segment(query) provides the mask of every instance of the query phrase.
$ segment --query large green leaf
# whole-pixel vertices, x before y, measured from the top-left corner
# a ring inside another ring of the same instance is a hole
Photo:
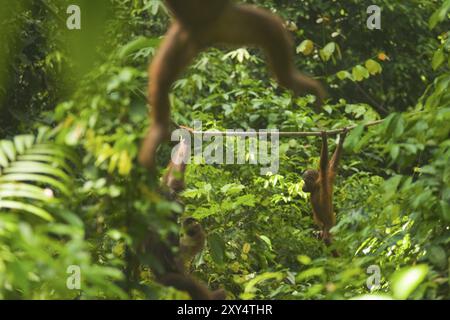
[[[158,46],[161,40],[156,38],[148,38],[141,36],[131,41],[122,47],[119,51],[118,55],[120,59],[123,59],[142,49],[147,48],[154,48]]]
[[[17,160],[20,161],[27,161],[36,162],[34,161],[43,162],[58,167],[71,174],[73,174],[73,167],[71,167],[65,159],[57,157],[53,157],[48,155],[30,154],[26,154],[18,156]]]
[[[407,299],[411,294],[419,285],[425,278],[430,268],[426,265],[422,264],[416,266],[405,268],[398,271],[392,276],[392,288],[393,296],[397,299]]]
[[[3,140],[1,141],[0,142],[0,148],[3,149],[4,153],[9,159],[10,161],[14,161],[16,156],[16,151],[14,145],[11,141]]]
[[[45,220],[49,221],[53,221],[54,219],[48,212],[44,210],[33,205],[31,205],[16,201],[12,201],[0,200],[0,208],[12,209],[16,209],[22,211],[28,212],[33,214]]]
[[[30,199],[39,200],[46,203],[50,202],[54,202],[56,200],[51,193],[47,192],[45,189],[41,188],[31,185],[23,183],[13,183],[9,184],[0,184],[0,198],[26,198]]]
[[[321,50],[320,51],[320,55],[323,61],[328,61],[336,50],[336,43],[334,42],[330,42]]]
[[[67,147],[63,147],[61,146],[55,147],[55,145],[49,144],[40,144],[35,146],[31,149],[26,152],[27,154],[38,155],[50,155],[70,160],[73,164],[78,165],[79,163],[78,157],[76,153],[71,149]]]
[[[36,173],[49,175],[57,178],[61,178],[65,183],[70,183],[71,179],[65,172],[59,169],[49,165],[37,162],[31,162],[29,161],[25,162],[19,161],[13,163],[10,167],[5,169],[4,172],[5,174],[12,173],[10,174],[23,173]]]
[[[60,191],[67,196],[70,196],[71,193],[66,185],[55,179],[44,175],[36,174],[22,174],[11,174],[5,175],[0,177],[0,183],[5,182],[15,182],[19,181],[21,182],[30,181],[44,184],[45,185],[47,184],[54,187]]]

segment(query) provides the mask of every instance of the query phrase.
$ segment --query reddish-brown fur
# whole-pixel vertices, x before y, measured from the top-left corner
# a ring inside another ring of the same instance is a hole
[[[161,143],[169,137],[170,113],[169,93],[172,85],[183,71],[192,61],[200,51],[217,43],[239,46],[250,45],[261,47],[266,53],[270,67],[279,83],[297,94],[309,92],[316,94],[320,104],[326,94],[319,82],[304,75],[297,70],[294,63],[292,40],[281,19],[270,12],[250,5],[239,5],[227,0],[167,0],[165,1],[175,18],[149,69],[149,84],[148,89],[151,111],[152,125],[142,146],[139,157],[140,163],[151,171],[154,171],[156,150]]]
[[[322,234],[322,238],[328,246],[331,242],[331,237],[330,230],[336,223],[336,217],[333,205],[333,186],[342,152],[344,142],[347,132],[346,128],[340,137],[339,142],[331,161],[328,161],[328,149],[327,136],[326,132],[322,132],[322,146],[319,170],[307,170],[303,176],[305,183],[303,191],[311,193],[311,203],[313,211],[313,217],[316,224],[320,227]]]
[[[224,300],[226,297],[226,292],[221,289],[214,291],[210,291],[208,287],[194,277],[188,274],[184,265],[203,249],[205,242],[205,235],[202,227],[195,219],[189,218],[183,221],[183,230],[186,234],[180,239],[179,235],[171,234],[167,240],[162,240],[158,232],[151,229],[141,248],[144,254],[153,257],[155,263],[151,267],[157,281],[163,285],[173,287],[178,290],[187,292],[193,300]],[[164,176],[162,186],[168,199],[177,201],[178,195],[184,188],[184,176],[186,168],[186,164],[181,160],[185,159],[188,145],[182,142],[175,153],[174,157],[170,163]],[[174,213],[172,216],[173,223],[177,221],[177,215]],[[174,254],[173,247],[179,246],[179,252]]]

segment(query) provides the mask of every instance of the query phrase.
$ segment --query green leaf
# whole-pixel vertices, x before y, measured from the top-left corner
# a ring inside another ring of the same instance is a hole
[[[441,208],[443,217],[446,221],[450,222],[450,204],[448,202],[444,201],[440,201]]]
[[[396,175],[384,182],[383,187],[384,194],[383,195],[383,199],[382,197],[383,202],[387,202],[396,194],[401,181],[403,177],[400,175]]]
[[[132,168],[132,160],[129,155],[127,151],[122,151],[120,155],[118,166],[118,171],[121,176],[127,176],[130,172]]]
[[[31,141],[27,147],[30,149],[34,142],[39,143],[43,143],[51,138],[52,134],[52,132],[49,127],[43,126],[45,127],[41,127],[38,129],[38,133],[36,139]]]
[[[32,145],[34,141],[34,137],[31,135],[19,135],[21,136],[16,136],[14,139],[14,143],[18,154],[22,154],[26,151],[24,150],[31,148]]]
[[[141,36],[131,41],[122,47],[119,51],[118,55],[120,59],[123,59],[142,49],[147,48],[156,48],[162,40],[155,38],[147,38],[143,36]]]
[[[301,53],[306,56],[310,55],[313,52],[314,48],[314,43],[310,40],[305,40],[296,48],[297,53]]]
[[[23,183],[7,183],[5,184],[0,184],[0,198],[26,198],[30,199],[39,200],[46,203],[55,201],[55,198],[48,194],[44,189],[31,185]]]
[[[10,161],[14,161],[16,157],[16,151],[14,145],[11,141],[5,140],[1,141],[0,142],[0,148],[3,149],[4,152],[9,159]]]
[[[381,128],[385,133],[387,136],[391,135],[394,137],[401,137],[404,131],[404,121],[401,114],[397,113],[391,113],[393,114],[389,115],[383,123]]]
[[[247,194],[236,198],[234,204],[235,207],[242,206],[254,207],[256,202],[256,198],[255,195],[251,194]]]
[[[26,155],[22,155],[18,156],[17,161],[32,162],[42,162],[52,166],[61,168],[62,169],[70,174],[74,174],[74,170],[73,167],[69,166],[68,162],[61,158],[47,155],[43,155],[25,154]]]
[[[264,235],[260,235],[259,238],[266,243],[270,250],[272,250],[272,243],[270,239],[266,236]]]
[[[340,71],[336,74],[339,79],[341,80],[348,79],[353,80],[353,78],[351,74],[347,71],[343,70],[344,71]]]
[[[208,243],[210,251],[211,256],[214,262],[219,265],[223,265],[224,264],[225,252],[225,244],[221,236],[215,233],[208,237]]]
[[[375,75],[382,72],[382,68],[380,64],[374,60],[372,59],[370,59],[366,61],[365,66],[371,75]]]
[[[320,51],[320,55],[323,61],[328,61],[336,50],[336,43],[334,42],[330,42],[321,50]]]
[[[31,213],[41,218],[50,222],[54,220],[52,216],[46,211],[42,209],[35,206],[15,201],[10,201],[0,200],[0,209],[6,208],[7,209],[13,209]]]
[[[441,269],[445,268],[447,264],[447,256],[446,252],[441,246],[435,245],[430,247],[427,251],[427,256],[430,262],[437,267]]]
[[[241,63],[245,61],[243,60],[246,60],[250,59],[251,56],[247,49],[238,49],[237,52],[237,61]]]
[[[362,105],[352,104],[348,104],[347,106],[346,104],[345,112],[347,113],[351,113],[356,118],[360,118],[367,113],[368,113],[368,111],[366,107]]]
[[[7,167],[9,165],[9,161],[6,155],[0,147],[0,166],[3,167]]]
[[[165,9],[164,6],[160,0],[146,0],[148,1],[144,2],[145,6],[141,9],[144,11],[145,10],[150,10],[152,15],[157,15],[160,9]]]
[[[432,63],[432,68],[435,70],[439,68],[444,62],[445,60],[445,56],[443,48],[441,48],[437,50],[433,56]]]
[[[245,189],[245,186],[241,184],[231,183],[232,184],[228,184],[224,185],[221,189],[221,192],[229,196],[241,193],[242,190]]]
[[[312,260],[309,256],[303,255],[299,255],[298,257],[297,255],[297,259],[301,264],[305,265],[309,265],[312,261]]]
[[[245,286],[244,292],[247,293],[251,293],[256,291],[256,285],[257,285],[265,281],[271,279],[275,279],[276,281],[280,281],[284,278],[283,273],[279,272],[267,272],[257,276],[248,282]]]
[[[31,181],[50,185],[54,187],[61,192],[67,196],[72,195],[66,185],[55,179],[45,176],[37,174],[9,174],[4,176],[0,176],[0,182],[15,182],[19,181],[22,182]]]
[[[39,162],[23,161],[16,161],[9,167],[4,170],[4,174],[25,173],[32,173],[52,175],[53,176],[61,179],[66,183],[70,184],[72,180],[65,172],[48,164],[44,164]]]
[[[443,21],[446,17],[447,13],[450,9],[450,0],[446,0],[438,10],[434,12],[429,21],[429,28],[432,29],[439,23]]]
[[[361,81],[370,77],[369,71],[363,66],[361,65],[356,65],[352,70],[352,75],[356,82],[357,81]]]
[[[344,144],[344,148],[346,149],[353,150],[357,145],[358,144],[365,129],[364,124],[359,124],[356,128],[352,129],[345,140]]]
[[[30,149],[26,151],[26,155],[49,155],[61,158],[62,159],[67,159],[71,161],[73,165],[79,166],[79,162],[78,155],[70,148],[52,144],[39,144],[34,146]]]
[[[389,153],[390,151],[390,155],[393,161],[397,160],[398,157],[400,152],[400,146],[398,145],[392,145],[390,148]]]
[[[216,207],[214,206],[213,206],[209,208],[200,207],[196,209],[192,215],[192,217],[198,220],[202,220],[210,216],[212,216],[218,213],[218,210],[214,208]]]
[[[429,270],[429,266],[423,264],[410,267],[404,268],[396,272],[392,277],[392,290],[394,298],[399,299],[407,299],[425,278]]]
[[[67,223],[74,227],[79,228],[82,233],[81,235],[83,238],[84,234],[84,225],[83,220],[74,213],[66,209],[62,208],[62,209],[57,210],[54,214],[62,221]]]
[[[297,282],[301,282],[307,279],[309,279],[315,277],[321,277],[323,276],[325,271],[323,267],[315,267],[306,270],[298,274],[296,277]]]

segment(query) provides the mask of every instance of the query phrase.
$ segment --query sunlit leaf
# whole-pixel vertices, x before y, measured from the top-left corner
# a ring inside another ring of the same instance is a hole
[[[372,59],[370,59],[366,61],[365,66],[369,72],[370,74],[374,75],[378,74],[382,72],[382,68],[380,64],[374,60]]]
[[[118,55],[120,59],[123,59],[144,48],[154,48],[158,46],[161,40],[156,38],[148,38],[141,36],[131,41],[122,47],[119,51]]]
[[[430,268],[426,265],[422,264],[416,266],[404,268],[396,272],[392,277],[392,288],[393,296],[397,299],[407,299],[425,278]]]
[[[370,78],[369,77],[370,75],[368,70],[364,67],[360,65],[356,65],[352,70],[352,74],[353,78],[357,81],[361,81],[364,79]]]
[[[277,281],[281,281],[283,278],[283,274],[280,272],[268,272],[257,276],[248,282],[245,286],[244,293],[249,293],[253,292],[257,289],[256,286],[261,283],[268,280],[273,279]]]
[[[297,48],[297,53],[301,53],[306,56],[310,55],[313,52],[314,48],[314,43],[310,40],[304,40]]]
[[[343,70],[345,71],[340,71],[336,74],[339,79],[342,80],[347,79],[351,79],[351,80],[353,79],[351,74],[347,71]]]
[[[14,161],[16,157],[16,151],[14,145],[11,141],[5,140],[1,141],[0,142],[0,148],[3,149],[4,153],[8,157],[10,161]]]
[[[13,209],[22,211],[30,213],[35,215],[43,219],[48,221],[52,221],[54,220],[52,216],[46,211],[33,205],[27,204],[21,202],[13,201],[0,200],[0,209]]]
[[[320,50],[320,55],[323,61],[328,61],[336,50],[336,43],[334,42],[329,42],[324,48]]]

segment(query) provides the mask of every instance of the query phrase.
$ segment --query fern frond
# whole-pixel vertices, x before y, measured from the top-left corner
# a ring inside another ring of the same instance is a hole
[[[79,162],[78,157],[74,151],[68,147],[52,141],[49,129],[40,129],[38,136],[28,135],[20,135],[11,140],[0,140],[0,212],[22,212],[31,214],[47,221],[53,221],[55,217],[45,208],[50,204],[56,203],[63,198],[70,197],[72,193],[71,189],[74,173]]]

